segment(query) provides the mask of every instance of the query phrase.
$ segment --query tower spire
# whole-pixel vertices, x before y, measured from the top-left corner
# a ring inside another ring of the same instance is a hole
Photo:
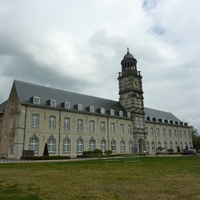
[[[129,47],[127,47],[127,53],[129,53]]]

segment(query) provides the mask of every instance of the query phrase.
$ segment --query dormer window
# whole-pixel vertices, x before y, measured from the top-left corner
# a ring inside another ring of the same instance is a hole
[[[77,104],[76,103],[75,108],[80,111],[83,110],[83,105],[81,104]]]
[[[70,103],[68,102],[63,102],[63,107],[67,109],[70,109]]]
[[[131,113],[129,112],[127,112],[127,117],[130,118],[131,118]]]
[[[101,114],[105,114],[105,108],[100,108],[100,112]]]
[[[56,105],[56,100],[52,99],[50,99],[50,106],[51,106],[55,107]]]
[[[40,104],[40,97],[36,96],[33,96],[32,99],[32,103],[35,104]]]
[[[110,115],[114,116],[114,110],[112,109],[110,109]]]
[[[95,113],[94,112],[94,107],[93,106],[89,106],[89,112]]]
[[[119,111],[119,116],[122,117],[123,117],[123,111]]]

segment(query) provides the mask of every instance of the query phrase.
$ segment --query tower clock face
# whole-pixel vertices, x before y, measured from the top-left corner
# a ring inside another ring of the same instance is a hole
[[[138,88],[139,87],[139,83],[138,79],[135,79],[134,82],[134,86]]]

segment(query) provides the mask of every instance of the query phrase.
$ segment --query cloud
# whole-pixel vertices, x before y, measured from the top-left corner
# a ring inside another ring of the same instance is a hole
[[[7,0],[0,2],[0,77],[2,88],[0,92],[0,103],[7,99],[13,80],[17,79],[34,83],[111,99],[118,100],[118,73],[121,69],[120,63],[128,47],[138,62],[138,67],[143,77],[143,83],[145,106],[171,112],[183,121],[187,121],[194,125],[200,130],[199,112],[200,108],[198,101],[200,97],[199,81],[200,67],[199,55],[200,47],[200,31],[199,10],[200,2],[196,0],[161,0],[128,1],[116,0],[88,0],[80,3],[80,1],[48,0],[41,1],[37,0],[20,0],[16,2]]]

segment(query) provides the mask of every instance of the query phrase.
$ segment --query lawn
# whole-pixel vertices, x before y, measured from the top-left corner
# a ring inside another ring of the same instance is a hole
[[[0,199],[5,200],[7,199],[12,200],[47,200],[80,199],[87,200],[114,199],[127,200],[135,199],[139,200],[170,199],[181,199],[179,200],[190,199],[195,200],[200,199],[200,156],[161,157],[141,157],[141,163],[131,163],[125,164],[122,158],[119,162],[114,162],[106,163],[102,160],[50,163],[28,163],[4,164],[0,164]]]

